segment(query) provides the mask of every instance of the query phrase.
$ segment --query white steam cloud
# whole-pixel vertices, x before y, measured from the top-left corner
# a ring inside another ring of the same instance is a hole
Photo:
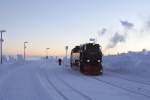
[[[106,34],[107,30],[106,28],[102,28],[102,29],[98,31],[98,35],[101,36],[105,34]]]
[[[119,43],[127,41],[126,40],[126,34],[122,35],[117,32],[116,32],[112,38],[111,37],[110,42],[107,46],[107,48],[113,48]]]
[[[132,29],[134,26],[134,24],[130,22],[126,21],[120,21],[121,25],[126,29]]]

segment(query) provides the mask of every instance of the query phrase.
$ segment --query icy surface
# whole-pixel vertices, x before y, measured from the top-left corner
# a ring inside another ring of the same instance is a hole
[[[150,100],[150,77],[149,79],[150,73],[149,60],[150,56],[149,53],[130,53],[128,54],[123,54],[116,56],[110,56],[104,57],[103,61],[104,69],[104,74],[101,76],[88,76],[84,75],[77,71],[73,70],[67,65],[58,66],[57,61],[53,60],[25,61],[19,61],[11,63],[0,65],[0,100]]]

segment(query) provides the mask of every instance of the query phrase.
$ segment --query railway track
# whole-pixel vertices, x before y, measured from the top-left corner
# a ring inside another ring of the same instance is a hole
[[[112,76],[112,74],[108,76],[112,77],[117,78],[128,81],[141,84],[145,85],[149,85],[150,87],[150,83],[149,82],[145,82],[136,80],[134,80],[127,78],[124,77],[119,75],[115,75],[113,74]],[[119,73],[118,72],[118,74],[119,74]]]
[[[139,86],[146,86],[150,87],[150,84],[148,83],[139,81],[133,80],[119,76],[112,75],[114,76],[109,75],[110,78],[115,78],[121,80],[126,81],[131,84],[134,85],[132,84],[137,84],[139,85],[132,88],[129,87],[131,87],[130,84],[128,88],[127,85],[125,88],[123,85],[123,84],[118,83],[120,84],[113,82],[109,82],[111,81],[104,79],[106,80],[99,78],[101,77],[93,77],[91,78],[98,81],[109,85],[123,90],[128,92],[140,95],[144,96],[148,98],[150,98],[150,89],[147,89]],[[90,78],[87,76],[83,77],[87,79],[87,77]]]
[[[62,93],[54,84],[46,75],[46,78],[49,83],[56,91],[59,95],[63,97],[64,100],[69,100],[69,98]]]
[[[72,95],[68,95],[61,91],[64,91],[60,89],[59,86],[56,85],[54,81],[53,83],[54,79],[52,82],[52,79],[49,77],[47,76],[49,75],[45,74],[46,79],[48,82],[60,96],[65,100],[70,100],[69,96],[70,97],[72,97],[74,95],[75,98],[77,96],[81,98],[81,100],[91,100],[93,99],[88,96],[84,94],[78,90],[74,88],[69,84],[66,82],[61,78],[59,77],[61,76],[59,76],[54,72],[50,74],[53,75],[50,77],[55,77],[55,79],[58,79],[56,80],[63,84],[63,87],[65,87],[70,90],[72,91],[69,91],[74,93]]]
[[[57,75],[56,75],[58,79],[60,79],[62,83],[69,87],[70,89],[82,96],[87,100],[91,100],[93,99],[88,96],[84,94],[78,90],[74,88],[69,84]]]
[[[104,80],[97,78],[91,78],[98,81],[102,83],[108,84],[109,85],[123,90],[128,92],[140,95],[144,96],[148,98],[150,98],[150,92],[149,94],[147,93],[148,94],[138,91],[127,88],[123,87],[122,85],[118,85],[115,83]]]
[[[127,87],[123,87],[122,85],[124,84],[120,84],[119,82],[119,84],[112,82],[111,82],[108,80],[100,79],[100,77],[97,77],[93,76],[95,77],[92,76],[88,77],[90,76],[85,76],[81,78],[88,80],[87,79],[87,78],[91,78],[102,83],[109,85],[113,87],[115,87],[130,93],[143,96],[147,98],[150,98],[150,91],[148,91],[148,93],[144,92],[148,90],[141,89],[145,91],[140,91],[141,88],[136,88],[138,89],[136,90],[134,86],[134,89]],[[113,76],[113,78],[116,78],[121,79],[125,81],[132,82],[132,84],[136,83],[137,82],[133,80],[133,82],[131,79],[131,81],[127,79],[122,79],[122,77],[118,77],[120,78]],[[149,86],[149,84],[141,83],[139,82],[138,84],[146,85]],[[139,89],[139,91],[137,90]]]
[[[38,76],[40,80],[44,87],[45,85],[47,89],[48,88],[50,91],[52,87],[54,90],[55,92],[56,90],[57,95],[61,96],[63,100],[71,100],[69,98],[62,93],[59,89],[50,79],[46,73],[46,71],[41,68],[45,65],[43,63],[40,67],[40,70],[43,70],[39,72],[42,72],[38,74]],[[48,86],[45,84],[48,83]],[[55,100],[53,97],[52,100]]]
[[[128,92],[126,93],[134,94],[134,96],[137,95],[141,96],[142,98],[144,97],[150,99],[150,89],[146,89],[146,85],[144,88],[139,86],[143,86],[138,83],[137,85],[136,83],[135,81],[131,81],[127,79],[122,79],[120,76],[119,78],[114,76],[106,78],[106,79],[103,77],[97,77],[93,76],[95,77],[83,76],[82,74],[78,74],[78,76],[82,76],[83,79],[90,80],[93,82],[96,82],[97,80],[97,83],[100,82],[104,84],[108,84],[105,86],[109,86],[108,85],[112,87],[117,88],[121,90]],[[60,72],[60,70],[56,70],[54,71],[49,74],[45,71],[43,72],[44,76],[46,76],[46,80],[47,80],[51,87],[53,87],[56,92],[57,92],[59,96],[63,97],[64,100],[70,100],[71,97],[83,98],[82,100],[92,100],[92,98],[82,92],[77,88],[73,87],[72,86],[72,85],[68,83],[70,82],[65,81],[65,80],[61,75],[61,74],[55,72]],[[68,95],[65,90],[70,91]],[[73,71],[73,72],[70,73],[72,73],[76,75],[77,73]],[[61,69],[64,70],[67,72],[69,72],[71,71],[66,71],[65,69]],[[115,80],[113,78],[116,78],[116,83]],[[111,78],[111,80],[108,79]],[[50,77],[47,76],[49,75]],[[144,86],[145,84],[142,85]],[[73,98],[75,99],[77,98]],[[119,82],[120,81],[122,82]],[[121,84],[122,83],[124,84]],[[135,83],[135,86],[134,85]]]

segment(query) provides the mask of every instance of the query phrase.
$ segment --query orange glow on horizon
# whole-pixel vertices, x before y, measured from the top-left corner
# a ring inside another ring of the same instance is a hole
[[[46,56],[47,52],[46,54],[46,50],[35,50],[27,49],[26,51],[26,55],[29,56]],[[24,51],[22,49],[18,50],[14,49],[10,49],[8,50],[4,50],[4,54],[11,55],[15,55],[19,54],[23,55]],[[54,50],[56,51],[52,50],[54,51],[50,50],[48,52],[49,57],[50,56],[65,56],[65,51],[63,50],[56,50],[58,51]],[[68,52],[68,55],[70,55],[70,52]]]

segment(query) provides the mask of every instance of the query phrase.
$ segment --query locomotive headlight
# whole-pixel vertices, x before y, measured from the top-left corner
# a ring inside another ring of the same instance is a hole
[[[88,60],[87,58],[87,62],[90,62],[89,58]]]
[[[99,62],[100,62],[100,60],[96,60]]]

